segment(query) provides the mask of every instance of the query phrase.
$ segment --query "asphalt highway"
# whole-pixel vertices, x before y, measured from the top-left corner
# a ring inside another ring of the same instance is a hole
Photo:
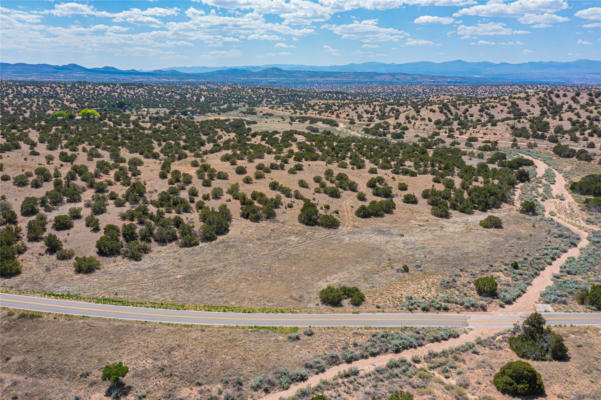
[[[509,327],[527,317],[528,313],[463,313],[459,314],[441,313],[329,313],[317,314],[295,313],[256,313],[214,312],[149,308],[112,305],[39,297],[0,293],[0,306],[13,309],[101,318],[165,323],[231,326],[309,327],[400,327],[405,326],[428,327],[483,327],[500,328]],[[601,326],[601,313],[542,313],[549,325]]]

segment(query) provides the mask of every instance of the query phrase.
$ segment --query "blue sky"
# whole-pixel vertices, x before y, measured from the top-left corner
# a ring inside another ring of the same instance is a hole
[[[3,0],[0,4],[0,58],[2,62],[17,62],[63,64],[75,63],[89,67],[110,65],[120,68],[151,69],[175,66],[224,66],[278,64],[332,65],[372,61],[394,63],[417,61],[445,61],[459,59],[470,61],[517,62],[552,60],[601,59],[601,0],[171,0],[120,0],[71,1],[51,0]]]

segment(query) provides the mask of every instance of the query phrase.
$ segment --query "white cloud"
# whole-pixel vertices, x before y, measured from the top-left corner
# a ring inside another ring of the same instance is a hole
[[[293,45],[288,44],[281,42],[279,42],[275,44],[274,47],[279,48],[295,48],[295,46]]]
[[[588,41],[580,39],[578,39],[577,42],[578,45],[591,45],[592,43]]]
[[[518,17],[527,14],[541,14],[552,13],[566,9],[568,6],[567,0],[517,0],[513,2],[507,3],[503,0],[491,0],[483,5],[477,5],[459,10],[454,16],[461,16],[465,15],[487,17]]]
[[[450,17],[441,17],[435,16],[425,15],[417,18],[414,21],[415,24],[450,24],[454,22],[454,19]]]
[[[460,37],[465,38],[469,38],[475,36],[487,36],[504,35],[527,34],[531,32],[523,30],[514,30],[505,26],[503,23],[491,22],[489,23],[480,23],[474,26],[470,26],[460,25],[457,29],[457,33]]]
[[[583,25],[584,28],[601,28],[601,22],[594,22],[596,23],[591,23]]]
[[[489,0],[486,4],[474,6],[462,9],[455,13],[454,16],[506,17],[516,18],[520,23],[525,24],[532,25],[536,28],[544,28],[549,27],[553,23],[569,21],[569,18],[556,15],[554,13],[565,9],[569,6],[566,0],[518,0],[508,3],[504,0]]]
[[[580,18],[588,20],[597,21],[601,21],[601,7],[593,7],[587,9],[581,10],[575,13],[574,15]]]
[[[240,55],[240,51],[236,49],[232,49],[230,50],[214,50],[209,52],[209,53],[212,57],[221,58],[226,58],[239,57]]]
[[[526,49],[522,50],[522,53],[525,54],[529,54],[533,53],[533,51],[529,49]]]
[[[429,46],[436,45],[436,43],[432,42],[432,41],[420,39],[408,38],[405,43],[405,45],[410,46]]]
[[[323,48],[329,53],[334,56],[339,56],[340,54],[340,50],[332,47],[328,45],[323,45]]]
[[[331,31],[345,39],[356,40],[363,42],[386,42],[391,41],[395,42],[409,35],[405,32],[393,28],[379,27],[377,19],[369,19],[371,20],[355,21],[351,24],[339,25],[324,25],[321,27]]]
[[[377,44],[364,43],[361,47],[364,48],[378,48],[381,46]]]
[[[86,4],[72,2],[66,3],[56,4],[53,9],[46,11],[46,13],[56,16],[64,17],[65,16],[78,15],[91,16],[103,18],[111,18],[115,22],[125,22],[135,24],[143,24],[153,26],[157,26],[161,25],[161,21],[157,17],[177,16],[180,11],[176,8],[167,8],[153,7],[143,10],[137,8],[133,8],[116,13],[112,13],[95,9],[94,7]]]
[[[493,41],[480,40],[476,42],[472,42],[469,44],[473,46],[477,45],[479,46],[486,45],[494,45],[497,43]]]

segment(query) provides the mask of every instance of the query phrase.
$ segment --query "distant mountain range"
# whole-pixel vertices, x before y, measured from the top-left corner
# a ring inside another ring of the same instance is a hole
[[[148,71],[130,70],[121,70],[113,67],[87,68],[74,64],[60,66],[46,64],[0,63],[0,79],[5,80],[73,81],[116,82],[179,83],[227,83],[305,87],[326,85],[405,84],[474,85],[485,84],[601,84],[601,61],[585,60],[568,62],[532,62],[519,64],[454,61],[440,63],[422,62],[399,64],[368,63],[333,66],[281,65],[248,66],[240,67],[176,67],[169,69]]]

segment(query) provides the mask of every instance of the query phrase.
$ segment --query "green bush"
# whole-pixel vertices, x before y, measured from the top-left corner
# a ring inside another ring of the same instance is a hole
[[[57,215],[54,219],[54,220],[52,228],[58,231],[71,229],[73,226],[73,222],[72,218],[68,215]]]
[[[592,174],[584,177],[579,181],[572,183],[570,187],[571,190],[582,195],[589,196],[601,196],[601,174]]]
[[[54,234],[48,234],[44,240],[44,244],[45,244],[47,249],[45,250],[50,254],[54,254],[60,250],[62,249],[62,243],[58,237]]]
[[[416,204],[418,203],[418,199],[417,198],[414,194],[410,193],[403,195],[403,202],[407,204]]]
[[[477,292],[479,296],[493,297],[497,295],[497,289],[498,285],[496,280],[490,276],[483,277],[477,278],[474,282],[475,287]]]
[[[22,216],[32,216],[37,214],[39,210],[38,208],[38,204],[39,204],[38,198],[34,197],[26,197],[23,201],[21,205],[21,209],[20,211]]]
[[[409,393],[410,392],[398,391],[393,392],[388,398],[388,400],[413,400],[414,398],[413,394]]]
[[[521,213],[531,215],[536,215],[536,204],[532,201],[525,201],[521,203],[520,212]]]
[[[214,226],[206,223],[201,226],[200,235],[200,240],[203,242],[208,242],[215,241],[217,238],[217,234]]]
[[[499,217],[493,216],[487,216],[485,219],[481,220],[479,224],[484,228],[489,229],[502,229],[503,227],[502,221]]]
[[[91,273],[100,268],[100,262],[94,257],[75,257],[74,268],[76,273],[82,273],[86,274]]]
[[[143,257],[143,255],[149,253],[151,249],[149,245],[144,242],[139,242],[138,240],[134,240],[126,243],[124,249],[123,247],[122,253],[123,257],[131,259],[136,261],[140,261]]]
[[[21,264],[15,259],[4,259],[0,261],[0,277],[5,278],[9,278],[21,274]]]
[[[565,360],[568,356],[568,350],[564,343],[561,335],[555,333],[549,328],[545,328],[545,321],[541,314],[537,313],[532,313],[523,323],[521,329],[522,333],[509,338],[509,346],[519,357],[536,361],[559,360]]]
[[[328,286],[321,290],[319,294],[320,300],[323,304],[332,306],[336,307],[341,306],[343,300],[346,298],[350,299],[352,306],[359,306],[363,303],[365,299],[365,295],[356,287],[352,287],[344,286],[337,288],[332,286]]]
[[[319,212],[316,205],[309,201],[305,201],[298,217],[298,221],[303,224],[309,226],[314,226],[318,224],[319,220]]]
[[[323,214],[319,216],[318,221],[318,225],[325,228],[334,229],[338,228],[340,226],[340,222],[338,219],[331,215],[330,215]]]
[[[68,260],[73,258],[75,253],[74,252],[73,250],[69,249],[61,249],[56,252],[56,256],[58,260]]]
[[[117,363],[111,364],[105,366],[102,371],[102,380],[109,380],[113,384],[117,384],[120,380],[122,378],[126,376],[129,370],[130,369],[121,362]]]
[[[106,257],[116,256],[119,255],[123,246],[122,242],[117,238],[111,235],[106,235],[106,234],[97,239],[96,246],[98,255]]]
[[[499,372],[494,375],[493,383],[499,392],[512,396],[536,396],[544,394],[544,386],[541,376],[529,363],[517,360],[506,364],[501,368]]]
[[[192,234],[187,234],[189,235],[183,235],[180,239],[179,246],[183,248],[188,247],[192,247],[196,246],[200,244],[200,240],[197,236]]]
[[[342,301],[344,298],[342,291],[338,288],[332,286],[328,286],[319,292],[319,297],[322,304],[328,305],[336,307],[341,306]]]

